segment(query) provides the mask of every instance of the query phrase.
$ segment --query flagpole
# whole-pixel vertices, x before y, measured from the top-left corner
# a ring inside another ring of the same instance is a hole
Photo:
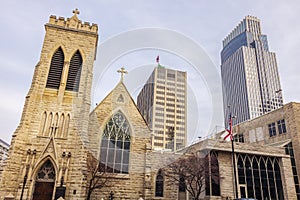
[[[232,138],[231,142],[232,146],[232,158],[234,173],[235,189],[235,198],[238,198],[238,190],[237,177],[236,166],[235,162],[236,164],[235,157],[234,145],[234,141]]]
[[[232,154],[232,159],[234,174],[235,190],[235,198],[238,198],[238,188],[237,179],[236,164],[235,157],[234,142],[233,134],[232,129],[232,120],[233,118],[230,112],[230,128],[231,136],[230,140],[231,138]]]

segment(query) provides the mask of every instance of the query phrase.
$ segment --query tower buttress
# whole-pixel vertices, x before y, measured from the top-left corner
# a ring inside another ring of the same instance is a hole
[[[24,195],[31,197],[34,193],[36,175],[38,170],[36,166],[43,166],[43,162],[50,160],[57,177],[53,192],[55,193],[55,188],[62,182],[66,189],[66,198],[71,200],[73,189],[77,191],[76,199],[80,199],[84,196],[85,190],[81,184],[74,184],[74,180],[78,179],[83,180],[84,174],[76,174],[70,169],[75,168],[84,169],[84,161],[82,161],[86,152],[85,145],[88,141],[87,136],[89,115],[91,100],[91,93],[93,70],[93,65],[96,55],[96,51],[98,40],[98,26],[78,19],[79,10],[73,10],[74,15],[70,18],[58,17],[51,15],[48,22],[44,25],[46,31],[39,61],[35,68],[32,83],[26,98],[20,123],[13,135],[9,156],[6,167],[3,172],[3,177],[0,184],[0,196],[3,197],[10,193],[16,197],[20,197],[23,182],[25,174],[30,176],[25,184]],[[51,140],[53,144],[53,150],[45,150]],[[69,155],[68,160],[68,169],[66,169],[66,155]]]

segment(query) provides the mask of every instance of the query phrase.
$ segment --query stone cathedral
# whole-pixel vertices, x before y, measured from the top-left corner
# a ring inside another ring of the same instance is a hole
[[[6,165],[2,173],[0,185],[0,200],[13,200],[17,199],[30,200],[52,200],[56,199],[83,200],[87,198],[90,167],[89,157],[95,158],[100,165],[98,172],[104,167],[106,172],[105,176],[108,187],[96,188],[91,195],[91,199],[137,200],[142,199],[172,200],[177,199],[184,200],[188,199],[187,192],[177,184],[168,180],[163,171],[168,161],[168,157],[174,157],[178,154],[167,152],[155,152],[151,146],[152,134],[136,105],[123,83],[124,68],[120,68],[121,77],[120,81],[110,93],[91,112],[91,92],[93,73],[93,65],[95,58],[98,40],[98,26],[78,19],[79,10],[75,9],[72,17],[66,19],[62,17],[50,16],[49,22],[45,24],[46,31],[39,61],[35,67],[32,83],[26,98],[20,123],[13,135]],[[285,154],[283,149],[263,146],[252,146],[252,144],[241,144],[235,148],[240,160],[254,157],[272,164],[268,165],[270,172],[276,175],[276,183],[269,176],[269,184],[255,187],[256,197],[276,196],[272,199],[296,199],[290,157]],[[233,172],[231,161],[231,148],[229,143],[223,143],[211,140],[204,140],[203,143],[193,145],[190,149],[197,151],[201,149],[214,150],[219,162],[218,166],[222,166],[218,172],[219,181],[213,184],[209,176],[205,178],[205,190],[201,196],[206,199],[230,199],[234,196],[233,191],[234,185],[232,176]],[[239,196],[250,196],[254,194],[250,186],[239,182]],[[257,180],[265,180],[265,176],[260,175]],[[275,184],[278,192],[274,193]],[[264,169],[265,163],[259,165]]]
[[[115,194],[130,200],[151,195],[144,187],[145,177],[145,153],[150,142],[150,131],[137,109],[135,104],[121,80],[110,94],[90,113],[92,77],[98,39],[98,25],[80,21],[77,16],[79,12],[75,9],[73,17],[65,19],[62,17],[50,16],[49,22],[45,26],[46,32],[39,62],[36,65],[30,89],[27,95],[20,123],[13,135],[11,144],[10,155],[3,173],[0,189],[0,199],[12,197],[19,199],[47,200],[56,199],[58,194],[62,195],[64,199],[85,199],[86,195],[87,165],[87,154],[92,152],[95,156],[100,157],[113,173],[119,173],[119,181],[123,187],[118,190],[121,194]],[[116,150],[111,146],[107,149],[107,138],[117,133],[117,144],[122,146]],[[95,199],[105,198],[109,195],[104,192]],[[104,150],[100,154],[100,148]],[[129,183],[132,187],[126,187]],[[136,163],[134,166],[129,163]]]
[[[1,183],[1,197],[11,194],[18,199],[22,196],[23,199],[51,199],[55,192],[55,188],[60,184],[72,189],[72,191],[66,189],[66,196],[70,198],[72,195],[80,200],[84,193],[84,174],[81,170],[85,168],[86,147],[83,144],[88,141],[88,130],[90,103],[90,90],[92,82],[92,73],[98,37],[98,28],[96,24],[91,25],[87,23],[83,24],[77,17],[77,11],[75,11],[74,16],[67,20],[50,16],[49,22],[45,26],[46,32],[40,57],[40,61],[36,65],[30,89],[27,95],[20,123],[13,135],[10,152],[10,157],[3,173],[3,177]]]

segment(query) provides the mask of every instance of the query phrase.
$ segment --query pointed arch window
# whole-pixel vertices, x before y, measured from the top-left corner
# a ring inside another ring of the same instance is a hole
[[[64,54],[60,46],[56,51],[52,57],[49,71],[46,86],[48,88],[59,89],[62,73],[64,62]]]
[[[266,168],[267,170],[268,180],[270,195],[271,199],[276,199],[276,192],[272,192],[275,191],[276,191],[275,182],[274,171],[273,166],[273,162],[269,159],[268,158],[267,164],[267,168]]]
[[[238,159],[237,163],[238,167],[238,176],[244,180],[246,179],[245,183],[239,186],[241,197],[253,198],[258,199],[271,199],[282,200],[284,199],[280,169],[278,162],[278,158],[266,156],[262,156],[243,154],[237,154]]]
[[[67,81],[66,86],[66,90],[73,91],[78,91],[80,79],[82,66],[82,57],[78,49],[71,59],[69,68]]]
[[[52,129],[50,134],[54,135],[52,136],[57,136],[57,130],[59,117],[57,112],[55,115],[51,129]]]
[[[207,196],[220,196],[220,180],[219,167],[218,156],[218,152],[214,151],[210,151],[206,157],[206,159],[205,161],[208,167],[205,168],[205,192]]]
[[[252,163],[250,158],[248,157],[246,157],[245,166],[245,171],[247,187],[248,196],[251,197],[255,196],[254,195],[254,190],[253,186],[254,188],[253,177],[253,169],[251,165]]]
[[[69,126],[70,120],[70,114],[67,114],[66,119],[64,121],[63,129],[62,133],[62,137],[67,137],[68,135]]]
[[[253,175],[255,187],[254,186],[255,190],[255,195],[256,199],[262,199],[261,189],[260,176],[259,159],[258,159],[255,157],[254,156],[253,163]]]
[[[130,136],[131,134],[128,121],[122,113],[119,111],[113,115],[107,123],[103,132],[101,144],[100,155],[100,165],[102,165],[99,170],[104,170],[110,173],[120,173],[127,174],[129,170],[129,166],[130,144]]]
[[[268,179],[266,170],[265,161],[266,158],[262,158],[260,161],[260,168],[261,178],[261,182],[263,197],[265,199],[270,199],[269,195],[268,184]]]
[[[163,197],[164,189],[164,178],[162,170],[160,169],[157,174],[156,178],[155,187],[155,197]]]
[[[44,112],[43,112],[41,121],[40,125],[40,129],[39,133],[40,135],[44,135],[46,124],[47,115],[46,111]]]
[[[283,193],[284,195],[283,189],[281,177],[280,171],[280,167],[277,159],[276,161],[275,159],[274,166],[275,180],[276,186],[278,197],[278,199],[284,199]]]
[[[244,163],[242,157],[238,157],[238,164],[237,162],[238,171],[239,177],[238,175],[239,184],[244,184],[246,183],[245,178],[245,172]]]
[[[47,119],[46,131],[44,131],[45,135],[43,136],[49,136],[51,134],[51,130],[50,130],[52,125],[53,115],[52,111]]]
[[[50,182],[54,182],[55,180],[55,170],[53,165],[50,160],[47,160],[44,164],[40,169],[37,174],[36,180],[39,181]]]
[[[186,192],[186,185],[184,176],[180,175],[179,182],[179,192]]]
[[[64,113],[62,113],[59,120],[58,128],[58,132],[56,136],[59,137],[63,137],[63,133],[64,123],[65,118]]]

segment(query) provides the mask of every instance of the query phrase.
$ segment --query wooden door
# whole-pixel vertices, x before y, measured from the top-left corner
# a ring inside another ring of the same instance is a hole
[[[54,187],[54,182],[36,182],[35,187],[34,193],[33,196],[33,200],[52,200],[53,191]]]
[[[52,199],[54,188],[56,174],[55,176],[55,170],[50,160],[47,160],[39,170],[36,177],[35,181],[35,185],[33,195],[33,200],[52,200]]]

